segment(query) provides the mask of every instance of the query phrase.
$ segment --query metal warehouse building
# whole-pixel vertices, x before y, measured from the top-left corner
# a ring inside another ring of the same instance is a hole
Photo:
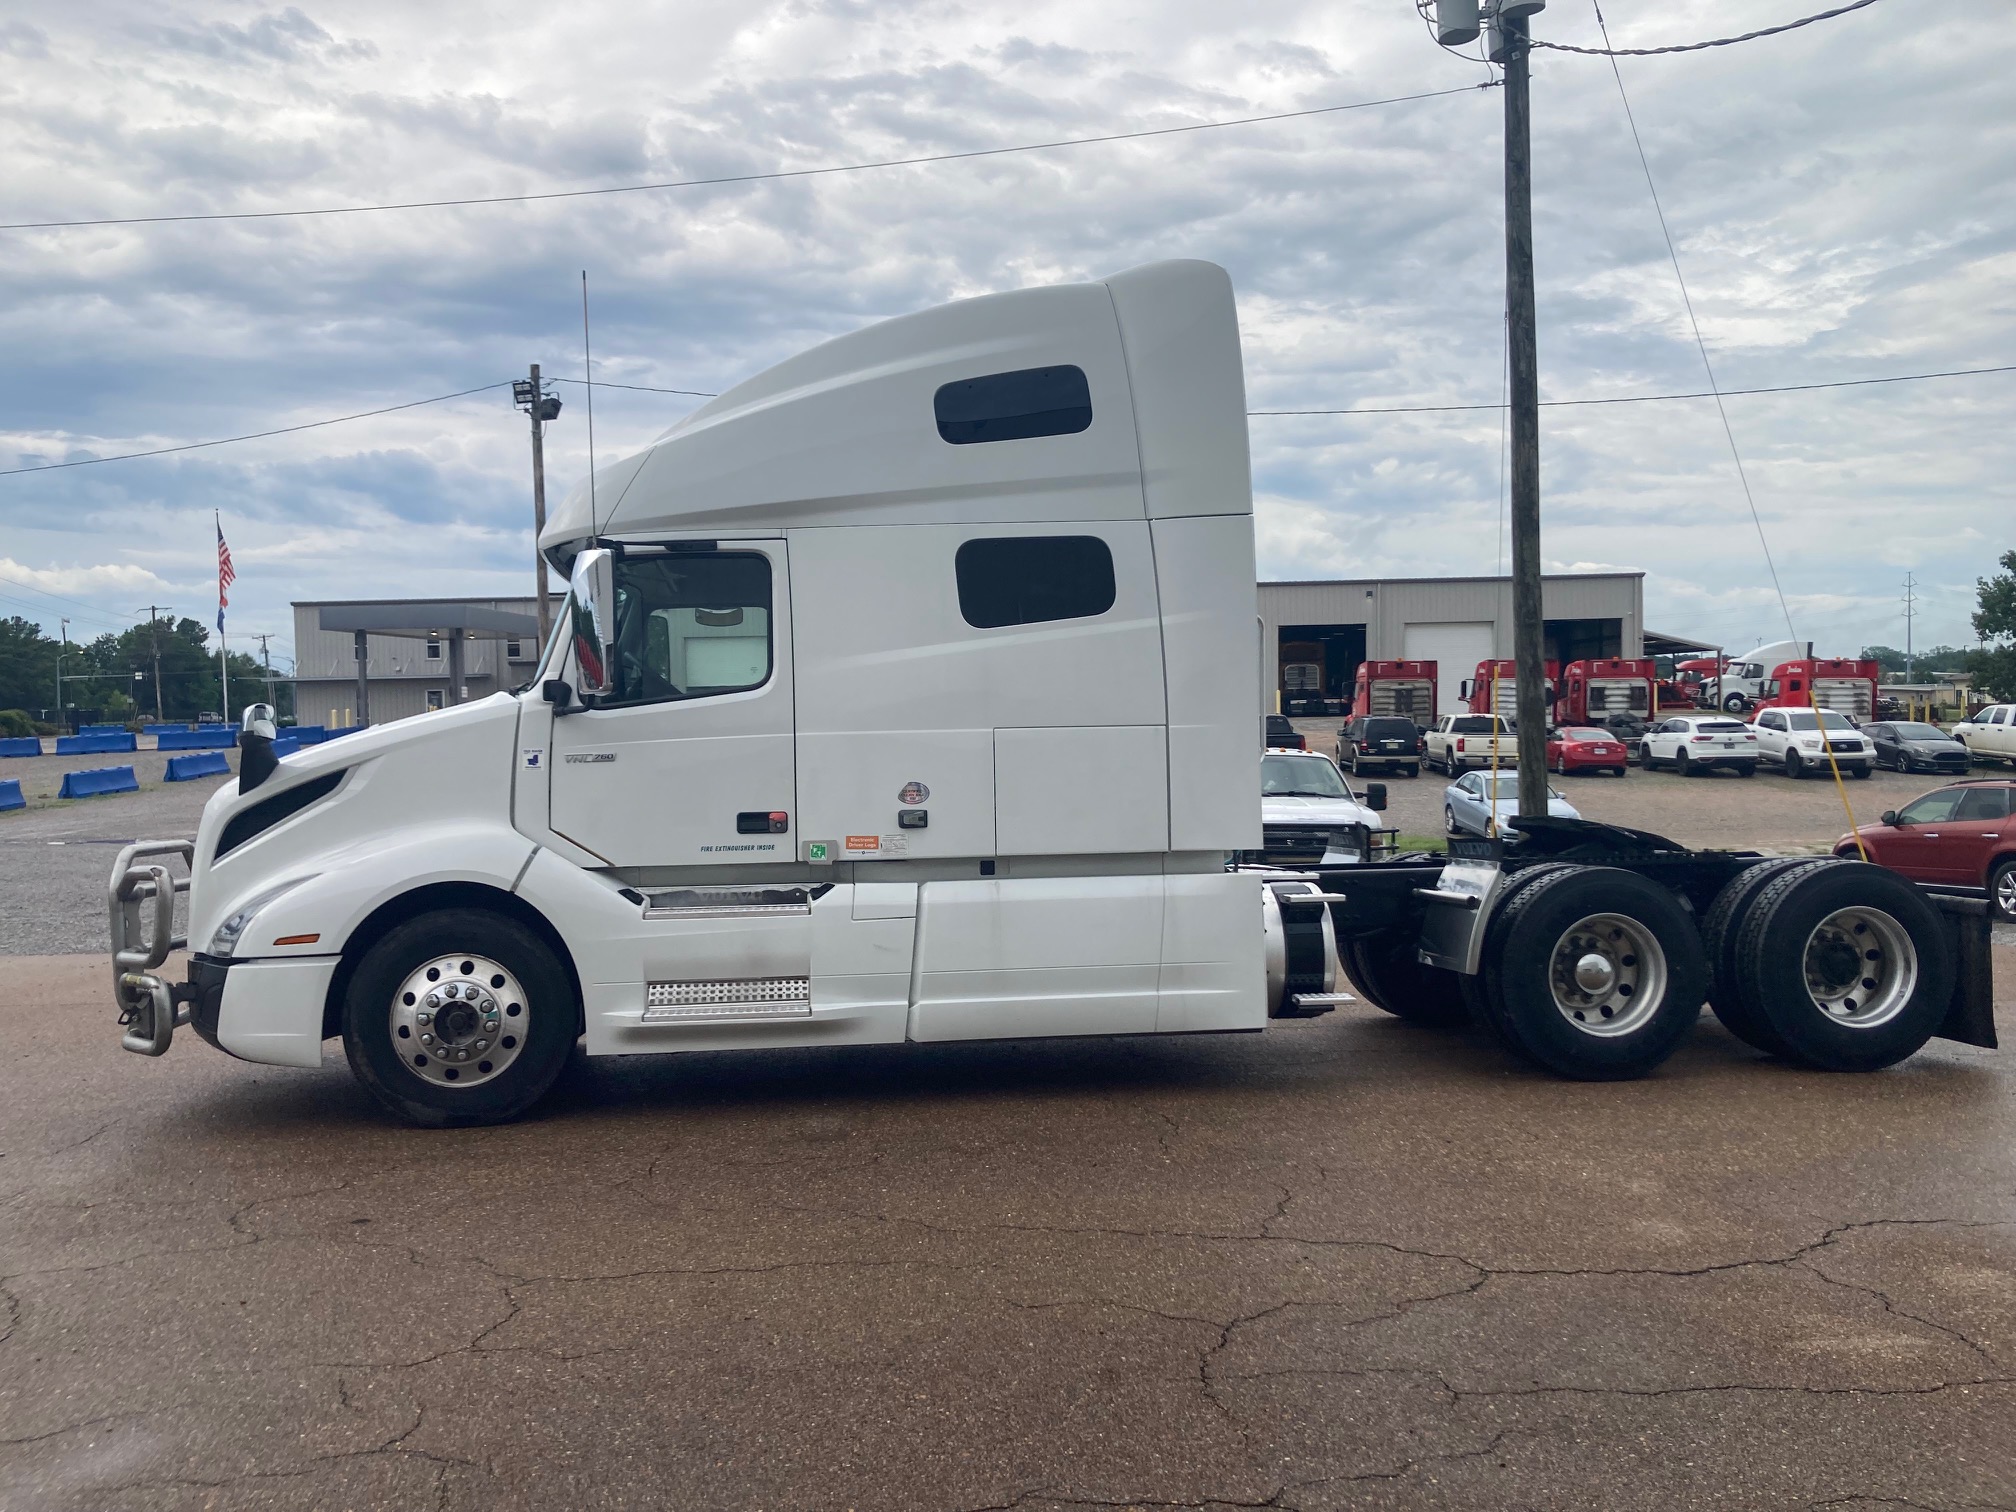
[[[1470,678],[1479,662],[1513,656],[1512,589],[1509,576],[1345,581],[1261,582],[1259,600],[1270,707],[1284,710],[1291,681],[1298,706],[1307,706],[1319,689],[1322,700],[1349,705],[1358,663],[1367,660],[1431,660],[1439,663],[1438,713],[1460,710],[1460,681]],[[1554,575],[1543,578],[1546,659],[1560,661],[1644,654],[1643,573]]]
[[[294,602],[296,716],[303,722],[341,726],[388,721],[482,697],[523,682],[533,674],[539,653],[535,597],[475,598]]]

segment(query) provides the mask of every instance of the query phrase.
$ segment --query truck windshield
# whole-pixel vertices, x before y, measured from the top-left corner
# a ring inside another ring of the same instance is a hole
[[[1324,756],[1267,755],[1262,758],[1262,795],[1346,798],[1352,797],[1336,767]]]
[[[1831,711],[1820,711],[1818,717],[1824,724],[1816,723],[1816,713],[1810,710],[1787,710],[1788,728],[1792,730],[1813,730],[1823,728],[1828,731],[1850,732],[1856,728],[1844,715]]]

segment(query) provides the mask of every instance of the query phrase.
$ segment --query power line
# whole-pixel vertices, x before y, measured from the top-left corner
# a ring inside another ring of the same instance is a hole
[[[1686,311],[1740,483],[1790,639],[1799,639],[1741,456],[1684,277],[1675,246],[1657,191],[1615,55],[1609,60],[1637,154]],[[1598,0],[1591,0],[1595,16],[1607,46],[1607,27]],[[1857,7],[1870,1],[1857,0]]]
[[[859,163],[572,190],[408,202],[315,207],[284,210],[174,214],[0,224],[0,231],[43,230],[150,224],[258,220],[527,203],[824,176],[973,159],[1143,139],[1297,119],[1450,96],[1496,86],[1494,82],[1381,99],[1176,126]]]
[[[1761,29],[1740,35],[1693,43],[1641,49],[1613,49],[1608,46],[1607,28],[1603,28],[1606,45],[1602,48],[1591,48],[1536,40],[1529,42],[1532,47],[1585,55],[1612,58],[1627,56],[1642,57],[1694,51],[1743,43],[1787,32],[1858,10],[1874,4],[1876,0],[1855,0],[1848,4],[1777,26]]]
[[[0,476],[34,473],[179,453],[298,432],[424,406],[508,386],[511,380],[504,380],[451,393],[337,417],[213,440],[181,444],[131,453],[0,470]]]
[[[592,387],[596,389],[616,388],[637,391],[699,397],[718,397],[717,393],[710,391],[699,391],[634,384],[617,383],[606,380],[594,380]],[[587,381],[563,377],[553,377],[549,375],[546,381],[571,384],[578,386],[588,386]]]
[[[1803,384],[1659,394],[1540,401],[1541,407],[1573,407],[1654,402],[1811,391],[2015,372],[2016,364],[1977,368]],[[1291,409],[1248,411],[1249,417],[1429,413],[1499,410],[1502,406],[1489,403],[1323,409]]]
[[[371,410],[241,435],[136,452],[27,467],[0,470],[0,478],[186,452],[298,432],[421,407],[508,386],[511,380],[502,381]],[[2016,364],[1803,384],[1719,390],[1720,397],[1801,392],[2016,372]],[[1502,404],[1433,405],[1257,410],[1247,412],[1250,418],[1276,417],[1473,412],[1502,410]],[[1575,407],[1687,400],[1719,397],[1714,390],[1693,392],[1541,401],[1542,407]],[[710,392],[595,380],[595,387],[696,397],[718,397]],[[547,380],[582,385],[584,380],[554,378]]]

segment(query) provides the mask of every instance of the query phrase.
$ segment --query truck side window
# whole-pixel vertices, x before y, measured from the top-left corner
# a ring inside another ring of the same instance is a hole
[[[616,686],[607,704],[632,704],[708,696],[757,688],[769,679],[771,668],[771,565],[760,553],[629,553],[616,562],[617,622]]]
[[[1070,364],[987,375],[942,385],[933,396],[938,432],[943,440],[955,446],[1079,433],[1090,427],[1093,416],[1088,382],[1082,369]]]
[[[974,628],[990,628],[1096,616],[1107,612],[1115,603],[1116,591],[1111,549],[1103,539],[1093,536],[1022,536],[970,539],[959,546],[954,560],[961,615]]]

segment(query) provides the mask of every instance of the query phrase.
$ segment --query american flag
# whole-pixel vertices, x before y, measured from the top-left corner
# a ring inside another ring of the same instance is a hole
[[[224,630],[225,610],[228,605],[227,589],[236,579],[229,548],[221,531],[221,522],[217,522],[217,549],[219,596],[218,627],[221,636]]]

